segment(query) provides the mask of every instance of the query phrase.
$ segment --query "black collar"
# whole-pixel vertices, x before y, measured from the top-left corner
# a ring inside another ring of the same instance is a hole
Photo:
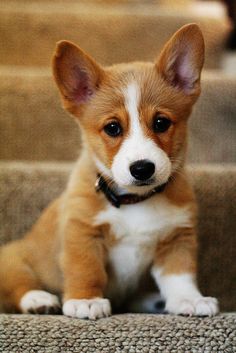
[[[125,194],[117,195],[108,185],[105,179],[100,175],[99,174],[95,184],[95,188],[97,192],[102,191],[106,197],[109,202],[115,207],[118,208],[123,204],[134,204],[145,200],[149,198],[157,193],[161,193],[165,188],[168,182],[156,187],[144,195],[141,195],[129,193]]]

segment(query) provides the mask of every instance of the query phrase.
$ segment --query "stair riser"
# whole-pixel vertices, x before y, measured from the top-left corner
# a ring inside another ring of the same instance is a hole
[[[52,79],[49,75],[35,76],[30,77],[20,76],[1,77],[0,100],[0,109],[1,113],[0,118],[0,159],[51,160],[67,160],[76,158],[80,139],[79,130],[73,119],[65,113],[62,107]]]
[[[191,13],[175,15],[166,11],[164,15],[159,13],[157,7],[154,13],[137,11],[136,15],[129,11],[104,11],[86,10],[82,7],[83,11],[78,9],[74,12],[67,11],[66,13],[53,11],[32,11],[8,10],[3,8],[0,12],[1,23],[0,30],[0,41],[5,45],[1,47],[0,58],[0,64],[12,65],[49,66],[56,42],[62,39],[70,40],[78,44],[92,55],[102,64],[107,64],[137,60],[148,60],[155,58],[163,44],[173,33],[183,25],[190,22],[198,22],[203,30],[206,42],[206,67],[214,68],[219,67],[222,52],[229,25],[221,18],[198,17]]]
[[[79,130],[73,119],[61,107],[61,103],[54,83],[50,75],[7,75],[0,75],[0,159],[9,160],[73,160],[77,157],[80,144]],[[195,108],[190,121],[190,135],[189,160],[193,162],[236,162],[235,127],[236,108],[235,104],[236,94],[236,81],[225,78],[211,78],[203,77],[202,84],[202,94]]]

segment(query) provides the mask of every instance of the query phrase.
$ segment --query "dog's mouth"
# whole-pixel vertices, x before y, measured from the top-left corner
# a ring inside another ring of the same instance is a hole
[[[159,181],[154,178],[149,179],[144,181],[132,181],[132,183],[128,185],[123,185],[119,187],[122,192],[135,194],[140,195],[144,195],[149,193],[153,190],[159,187],[160,187],[168,182],[168,180],[167,180],[163,182],[157,182]]]
[[[140,187],[147,186],[151,186],[155,184],[155,182],[156,182],[154,178],[149,179],[144,181],[134,181],[133,180],[132,185]]]

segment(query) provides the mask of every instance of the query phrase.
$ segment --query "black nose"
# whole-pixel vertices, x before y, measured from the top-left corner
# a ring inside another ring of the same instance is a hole
[[[131,174],[135,179],[143,181],[148,179],[153,175],[155,171],[155,167],[154,163],[153,163],[148,160],[144,159],[145,160],[139,160],[135,162],[130,165],[130,172]]]

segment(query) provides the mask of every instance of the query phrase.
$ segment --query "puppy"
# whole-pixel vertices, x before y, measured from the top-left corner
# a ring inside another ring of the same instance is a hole
[[[183,27],[169,40],[154,63],[129,63],[103,68],[81,49],[68,41],[59,41],[53,59],[53,72],[65,109],[75,116],[81,128],[83,143],[82,153],[70,177],[66,190],[58,199],[51,203],[29,233],[22,239],[2,247],[0,254],[0,298],[4,310],[26,313],[51,313],[59,311],[60,305],[58,296],[62,296],[62,313],[70,317],[96,319],[111,315],[111,302],[114,308],[123,308],[127,299],[133,297],[135,302],[139,286],[151,274],[166,304],[164,309],[171,314],[196,315],[215,315],[218,310],[217,299],[209,297],[203,297],[196,286],[196,201],[184,169],[187,140],[188,117],[200,93],[200,77],[204,59],[204,40],[199,28],[195,23]]]

